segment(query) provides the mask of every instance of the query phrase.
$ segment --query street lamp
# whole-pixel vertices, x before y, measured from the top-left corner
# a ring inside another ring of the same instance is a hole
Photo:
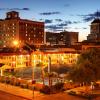
[[[16,48],[19,44],[20,43],[16,40],[14,41],[13,42],[14,46],[16,46]]]
[[[49,81],[49,85],[50,87],[52,83],[51,82],[51,77],[50,79],[51,75],[50,77],[51,71],[51,57],[49,55],[48,60],[48,69]]]
[[[51,71],[51,57],[49,55],[48,60],[48,73],[52,72]]]

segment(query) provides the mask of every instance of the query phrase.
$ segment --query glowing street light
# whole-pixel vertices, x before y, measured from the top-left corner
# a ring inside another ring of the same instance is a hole
[[[14,46],[18,46],[19,42],[16,40],[14,41],[13,42]]]

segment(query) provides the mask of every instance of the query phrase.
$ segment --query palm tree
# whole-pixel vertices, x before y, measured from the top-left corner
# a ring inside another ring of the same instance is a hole
[[[39,62],[36,66],[36,67],[40,67],[41,68],[41,72],[42,76],[41,74],[42,77],[43,85],[45,85],[44,76],[45,75],[44,70],[44,66],[42,62]]]

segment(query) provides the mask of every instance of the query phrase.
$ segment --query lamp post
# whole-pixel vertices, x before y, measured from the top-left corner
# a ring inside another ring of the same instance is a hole
[[[15,41],[13,41],[14,46],[19,47],[19,43],[16,39]]]
[[[52,72],[51,71],[51,57],[49,55],[48,62],[48,73]]]
[[[32,88],[33,92],[33,96],[32,100],[34,100],[34,91],[35,93],[34,88],[34,84],[36,83],[34,75],[34,68],[36,65],[35,57],[34,56],[34,61],[32,69],[32,86],[33,84]]]
[[[49,86],[51,86],[51,77],[50,79],[51,75],[50,77],[51,71],[51,57],[49,55],[48,60],[48,72],[49,82]]]

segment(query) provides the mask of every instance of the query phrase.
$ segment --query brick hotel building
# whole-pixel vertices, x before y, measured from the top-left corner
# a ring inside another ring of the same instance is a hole
[[[19,17],[19,13],[15,11],[10,11],[12,12],[7,12],[6,14],[6,18],[4,19],[0,19],[0,47],[8,47],[13,46],[13,42],[14,40],[18,41],[20,45],[26,42],[30,44],[39,45],[43,44],[44,42],[44,22],[32,21],[33,20],[22,19]]]

